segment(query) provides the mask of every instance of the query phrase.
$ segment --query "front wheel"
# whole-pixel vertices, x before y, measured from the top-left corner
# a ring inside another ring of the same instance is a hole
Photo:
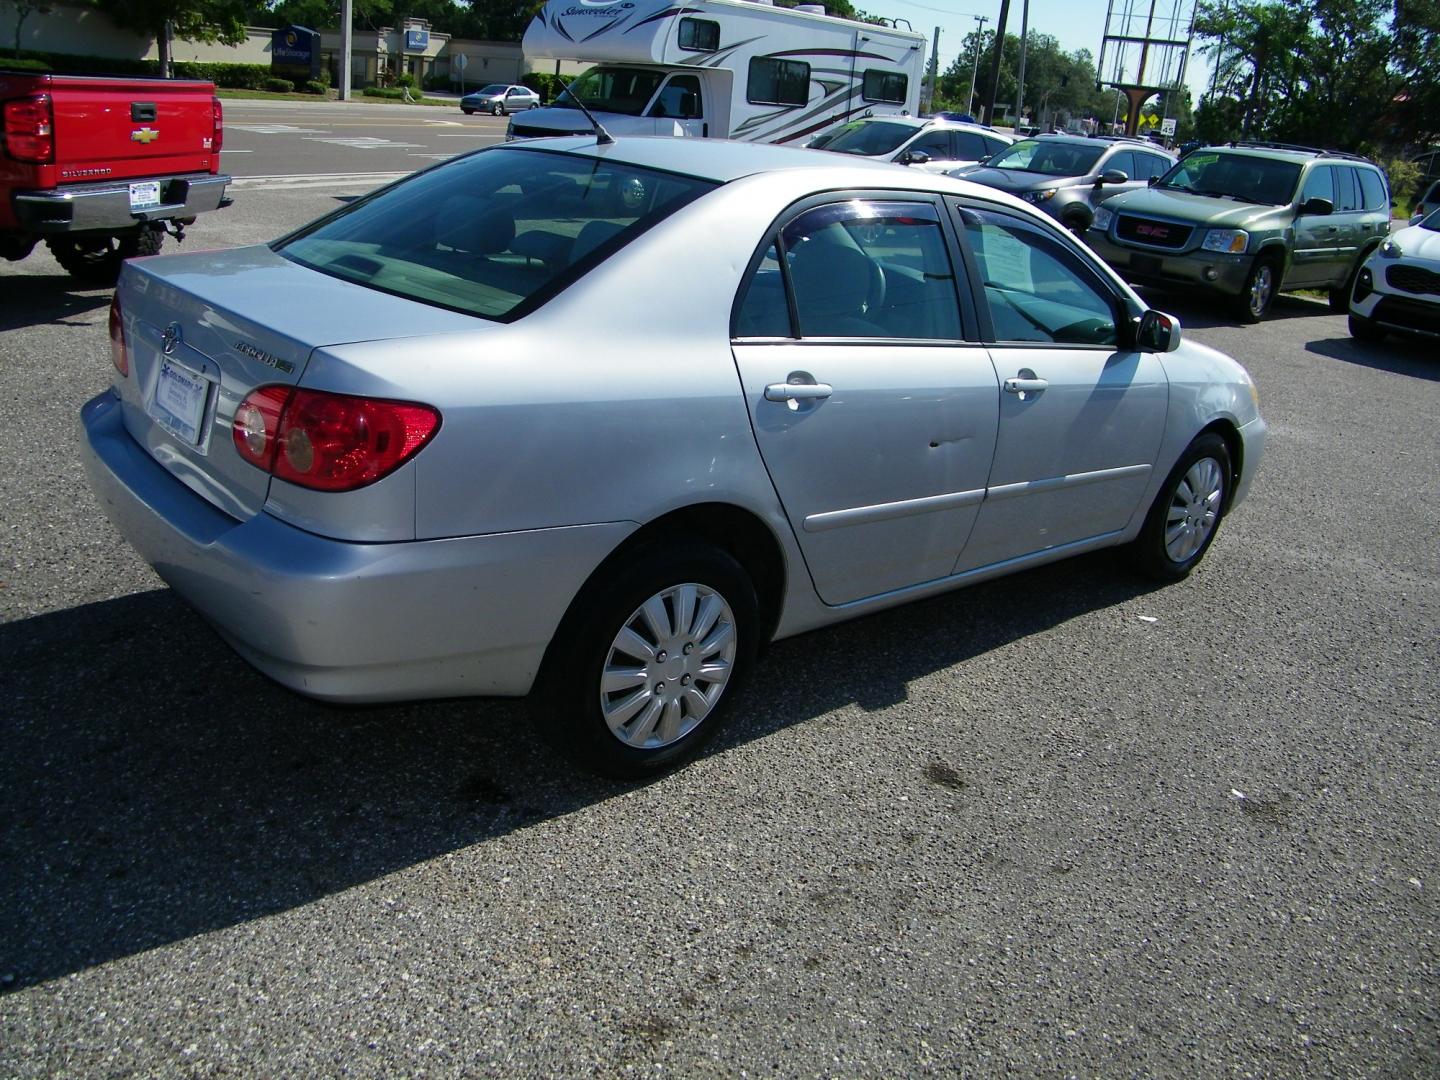
[[[505,111],[504,106],[500,103],[495,103],[492,108],[492,114],[497,117],[503,115]]]
[[[1384,329],[1371,320],[1351,313],[1348,319],[1348,326],[1351,336],[1358,340],[1369,342],[1378,342],[1384,339],[1386,333]]]
[[[47,246],[58,263],[76,279],[91,285],[113,285],[117,279],[122,265],[125,259],[156,254],[160,251],[165,234],[163,228],[147,227],[135,233],[121,236],[82,236],[78,237],[58,236],[47,239]]]
[[[468,108],[462,108],[462,112],[466,115],[472,115],[475,110]]]
[[[695,755],[714,734],[754,659],[759,622],[756,594],[746,571],[728,553],[696,539],[670,536],[637,549],[616,568],[607,570],[583,590],[548,650],[535,697],[538,721],[555,747],[583,767],[613,777],[635,779],[657,774]]]
[[[1132,545],[1137,568],[1148,577],[1163,581],[1176,581],[1185,578],[1202,558],[1213,540],[1227,505],[1232,474],[1229,450],[1224,440],[1214,433],[1204,433],[1194,440],[1169,474],[1149,512],[1139,535]]]
[[[1242,321],[1248,323],[1257,323],[1266,315],[1278,290],[1280,281],[1278,264],[1271,258],[1263,257],[1255,261],[1247,278],[1244,290],[1237,299],[1236,312]]]

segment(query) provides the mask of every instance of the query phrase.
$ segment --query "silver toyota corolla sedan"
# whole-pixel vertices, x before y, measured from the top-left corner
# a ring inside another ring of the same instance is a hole
[[[567,138],[488,148],[413,175],[269,245],[127,262],[110,315],[114,385],[83,408],[88,475],[110,518],[160,575],[261,671],[303,694],[338,702],[533,693],[544,728],[576,760],[611,775],[646,775],[694,753],[712,733],[764,642],[1095,548],[1129,544],[1137,567],[1166,580],[1187,576],[1249,486],[1265,442],[1254,385],[1239,363],[1191,341],[1057,226],[1009,195],[961,181],[818,152],[711,140]]]

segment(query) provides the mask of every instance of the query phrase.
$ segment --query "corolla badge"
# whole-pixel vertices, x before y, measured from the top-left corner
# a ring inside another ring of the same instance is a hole
[[[182,332],[178,323],[172,322],[164,329],[161,340],[163,353],[170,356],[182,339]]]

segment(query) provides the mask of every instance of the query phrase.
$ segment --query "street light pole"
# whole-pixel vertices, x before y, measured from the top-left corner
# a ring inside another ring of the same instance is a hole
[[[978,66],[983,39],[983,24],[989,20],[987,16],[975,15],[974,19],[978,24],[974,45],[974,64],[972,70],[972,79],[969,96],[966,103],[965,113],[973,116],[974,98],[978,73]]]
[[[1017,135],[1022,113],[1024,93],[1028,31],[1028,14],[1029,0],[1023,0],[1022,15],[1022,29],[1020,41],[1017,84],[1016,105],[1014,123]]]

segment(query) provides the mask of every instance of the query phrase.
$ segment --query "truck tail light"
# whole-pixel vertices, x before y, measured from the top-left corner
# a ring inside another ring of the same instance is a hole
[[[263,386],[251,392],[236,411],[231,432],[241,458],[278,478],[314,490],[338,492],[357,489],[382,479],[420,451],[440,429],[440,413],[428,405],[277,386]]]
[[[213,117],[212,148],[214,153],[218,155],[223,148],[223,107],[220,99],[216,96],[212,101]]]
[[[118,291],[114,294],[109,310],[108,324],[111,347],[112,363],[121,376],[128,378],[129,372],[128,352],[124,341],[122,313]]]
[[[17,161],[39,164],[51,163],[54,159],[54,128],[51,98],[47,93],[8,101],[4,105],[4,142],[7,155]]]

